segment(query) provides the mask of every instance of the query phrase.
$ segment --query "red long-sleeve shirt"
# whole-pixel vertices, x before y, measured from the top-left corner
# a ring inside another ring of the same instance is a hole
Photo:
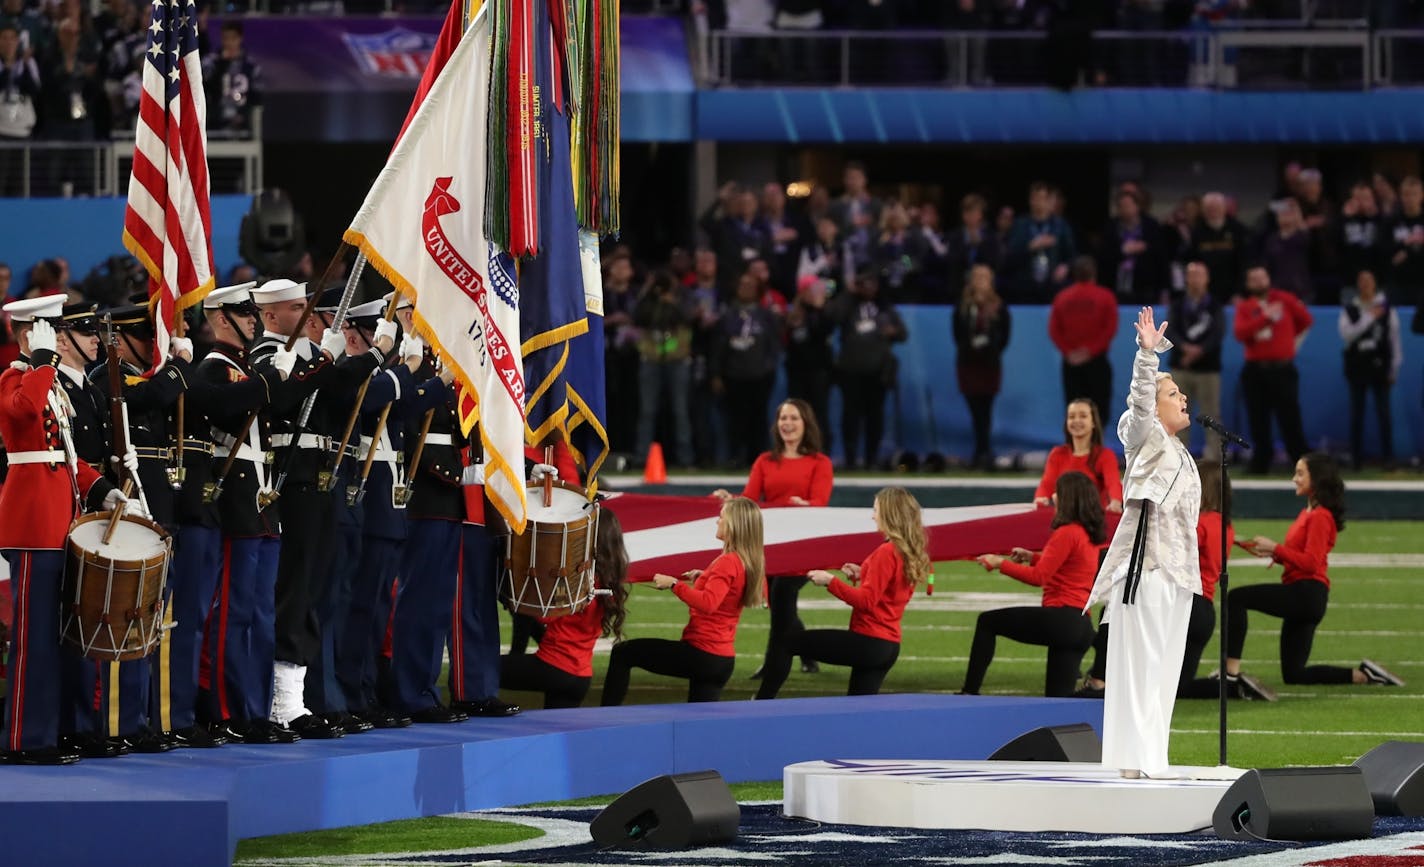
[[[1042,497],[1052,497],[1059,477],[1067,472],[1076,471],[1087,475],[1098,489],[1102,505],[1106,507],[1109,502],[1115,500],[1121,503],[1123,496],[1120,471],[1116,454],[1109,449],[1101,447],[1084,455],[1075,455],[1070,445],[1055,446],[1049,453],[1042,477],[1034,495],[1036,499]]]
[[[814,506],[828,506],[833,484],[833,470],[831,460],[823,453],[776,460],[770,452],[765,452],[755,460],[742,494],[764,506],[788,506],[792,497],[801,497]]]
[[[577,677],[591,677],[593,673],[592,659],[595,643],[602,633],[603,604],[601,597],[595,597],[581,612],[542,619],[546,630],[539,642],[536,657],[552,666]]]
[[[1051,534],[1043,550],[1034,555],[1030,564],[1022,564],[1006,559],[1001,562],[999,569],[1003,574],[1030,585],[1043,588],[1042,607],[1071,607],[1082,609],[1086,604],[1097,573],[1099,547],[1092,543],[1085,529],[1080,524],[1070,523],[1056,528]]]
[[[1293,360],[1296,354],[1296,339],[1313,325],[1313,318],[1306,306],[1294,294],[1271,288],[1263,299],[1250,296],[1242,296],[1235,304],[1234,334],[1244,347],[1244,359],[1249,362],[1279,362]],[[1267,305],[1275,303],[1282,307],[1278,317],[1274,319],[1266,312]]]
[[[1306,507],[1297,517],[1288,530],[1283,542],[1277,545],[1270,558],[1283,565],[1282,584],[1288,584],[1304,580],[1317,580],[1330,587],[1327,571],[1329,553],[1333,548],[1338,534],[1334,516],[1329,510],[1321,507]]]
[[[1214,601],[1214,594],[1218,583],[1222,565],[1221,554],[1221,530],[1222,516],[1220,512],[1203,510],[1200,514],[1197,530],[1199,565],[1202,583],[1202,595],[1209,601]],[[1228,527],[1226,544],[1229,549],[1235,542],[1234,528]]]
[[[901,622],[905,608],[913,594],[914,588],[906,579],[903,559],[893,544],[887,541],[876,548],[862,563],[858,585],[850,585],[837,577],[827,587],[830,593],[853,608],[849,626],[850,631],[870,637],[899,643],[901,639]]]
[[[717,656],[735,656],[734,640],[742,611],[742,598],[746,582],[745,567],[737,554],[724,551],[698,577],[691,585],[680,582],[673,587],[673,593],[690,607],[689,621],[682,634],[682,640],[696,648]]]
[[[1084,349],[1093,357],[1105,354],[1110,346],[1119,324],[1116,299],[1110,290],[1092,283],[1076,283],[1060,291],[1053,299],[1049,322],[1049,335],[1056,347],[1065,355],[1075,350]]]

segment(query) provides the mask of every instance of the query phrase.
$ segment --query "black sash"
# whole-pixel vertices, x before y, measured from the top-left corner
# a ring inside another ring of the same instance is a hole
[[[1123,599],[1125,605],[1135,604],[1138,589],[1140,585],[1145,560],[1146,530],[1150,515],[1151,501],[1144,499],[1138,526],[1136,530],[1127,571]]]

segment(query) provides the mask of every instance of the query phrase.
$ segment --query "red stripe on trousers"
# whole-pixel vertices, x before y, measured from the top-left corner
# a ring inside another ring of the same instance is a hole
[[[27,659],[28,606],[32,561],[32,553],[21,553],[19,574],[16,578],[13,589],[17,603],[15,622],[14,659],[11,664],[13,676],[9,684],[10,694],[10,750],[19,751],[22,744],[24,681]]]
[[[462,612],[462,601],[464,577],[465,572],[463,558],[464,550],[462,529],[459,553],[457,560],[457,581],[455,591],[451,633],[451,669],[450,686],[451,698],[455,701],[464,701],[463,685]]]
[[[225,679],[225,646],[227,634],[231,562],[231,540],[223,540],[223,568],[220,587],[218,638],[214,651],[215,676],[210,688],[215,690],[218,698],[219,714],[222,719],[230,719]]]

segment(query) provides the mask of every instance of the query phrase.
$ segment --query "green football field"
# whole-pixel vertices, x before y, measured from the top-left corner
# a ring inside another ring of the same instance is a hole
[[[1243,667],[1279,691],[1278,703],[1231,702],[1229,760],[1236,767],[1346,764],[1386,739],[1424,740],[1424,643],[1419,626],[1424,609],[1424,543],[1418,522],[1360,522],[1349,523],[1331,557],[1332,592],[1328,612],[1317,633],[1311,661],[1352,666],[1370,657],[1406,680],[1406,687],[1350,686],[1287,686],[1281,683],[1277,648],[1279,620],[1252,616]],[[972,563],[939,563],[933,596],[917,595],[905,614],[902,652],[883,689],[888,692],[956,692],[960,687],[976,613],[1005,605],[1036,604],[1039,591]],[[245,841],[239,848],[239,859],[444,848],[451,841],[439,819]],[[1215,701],[1178,701],[1171,743],[1171,761],[1183,765],[1217,764],[1217,705]],[[1042,688],[1044,650],[1001,640],[983,689],[984,694],[1039,694]],[[627,637],[677,637],[686,621],[686,607],[672,595],[637,586],[630,597]],[[763,609],[745,613],[737,639],[738,665],[723,699],[750,699],[757,683],[747,678],[759,664],[768,634],[768,615]],[[800,610],[807,627],[845,627],[849,609],[821,589],[809,584],[802,592]],[[793,673],[780,694],[787,697],[843,694],[848,670],[827,666],[817,675]],[[634,671],[628,703],[676,702],[685,699],[685,682]],[[1279,581],[1279,569],[1239,558],[1231,563],[1232,586]],[[1288,522],[1243,520],[1236,523],[1238,538],[1262,534],[1280,540]],[[734,787],[740,799],[779,798],[780,783]],[[490,843],[514,841],[519,830],[491,823],[479,836]],[[596,704],[608,651],[604,642],[595,658],[594,688],[586,703]],[[1214,669],[1218,651],[1214,640],[1205,654],[1201,675]],[[538,708],[540,696],[509,692],[506,697]],[[474,845],[467,820],[458,826],[462,846]]]

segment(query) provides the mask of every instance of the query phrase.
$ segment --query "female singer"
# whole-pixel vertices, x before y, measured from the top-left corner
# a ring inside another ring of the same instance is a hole
[[[1099,492],[1102,505],[1108,511],[1121,513],[1123,506],[1122,485],[1116,455],[1103,446],[1102,422],[1095,403],[1085,397],[1068,402],[1064,427],[1064,444],[1053,448],[1049,453],[1042,477],[1033,497],[1036,505],[1050,508],[1053,504],[1051,494],[1060,475],[1070,471],[1082,472],[1091,479]]]
[[[798,622],[787,634],[771,643],[757,700],[774,698],[788,675],[793,655],[852,668],[847,695],[876,695],[900,651],[902,614],[915,589],[933,570],[927,552],[927,541],[918,501],[902,487],[883,488],[875,497],[871,519],[885,539],[861,564],[847,563],[841,568],[856,587],[842,581],[826,570],[811,571],[808,579],[852,607],[849,630],[805,630]]]
[[[1094,630],[1083,610],[1097,570],[1099,549],[1106,539],[1104,514],[1095,485],[1085,474],[1074,471],[1059,476],[1056,486],[1056,508],[1052,533],[1040,554],[1016,547],[1008,558],[991,553],[976,558],[987,570],[998,570],[1009,577],[1043,589],[1041,606],[1004,608],[981,613],[977,619],[962,694],[978,694],[994,653],[998,635],[1023,643],[1048,647],[1044,694],[1052,698],[1072,695],[1082,657],[1093,642]]]
[[[621,641],[628,589],[625,583],[628,566],[628,557],[619,520],[611,510],[604,508],[599,515],[595,549],[594,575],[596,587],[608,591],[607,595],[597,595],[578,613],[542,619],[543,629],[535,655],[505,654],[501,661],[500,688],[506,690],[543,691],[545,709],[578,707],[587,694],[592,678],[592,659],[595,642],[601,636]]]
[[[1283,566],[1281,584],[1262,584],[1240,587],[1229,592],[1227,678],[1239,677],[1250,609],[1281,619],[1280,656],[1283,681],[1288,684],[1373,684],[1402,686],[1404,681],[1370,660],[1363,660],[1357,668],[1307,664],[1315,631],[1326,612],[1330,587],[1327,571],[1328,555],[1345,523],[1345,490],[1337,462],[1323,453],[1309,453],[1297,461],[1293,478],[1296,494],[1307,498],[1307,503],[1288,530],[1281,544],[1259,535],[1242,545],[1256,555],[1267,557]]]
[[[771,430],[772,449],[761,454],[754,463],[742,495],[763,506],[828,506],[833,483],[833,468],[830,460],[821,450],[822,438],[814,411],[806,401],[790,397],[778,407],[776,423]],[[770,632],[767,651],[768,657],[777,638],[804,627],[797,613],[797,596],[808,580],[802,575],[769,576]],[[734,496],[725,489],[718,489],[712,494],[725,502]],[[810,673],[817,670],[814,661],[803,659],[803,671]],[[764,666],[752,675],[753,679],[761,676]]]
[[[688,702],[717,701],[735,666],[735,637],[742,610],[756,604],[761,600],[764,575],[763,534],[760,508],[752,500],[735,496],[723,505],[716,527],[716,538],[723,542],[723,550],[705,570],[692,570],[683,574],[690,584],[664,574],[655,575],[652,583],[657,590],[670,590],[690,608],[689,620],[680,640],[642,638],[618,643],[612,652],[601,698],[603,706],[620,705],[626,696],[631,668],[636,667],[658,674],[689,679]]]

